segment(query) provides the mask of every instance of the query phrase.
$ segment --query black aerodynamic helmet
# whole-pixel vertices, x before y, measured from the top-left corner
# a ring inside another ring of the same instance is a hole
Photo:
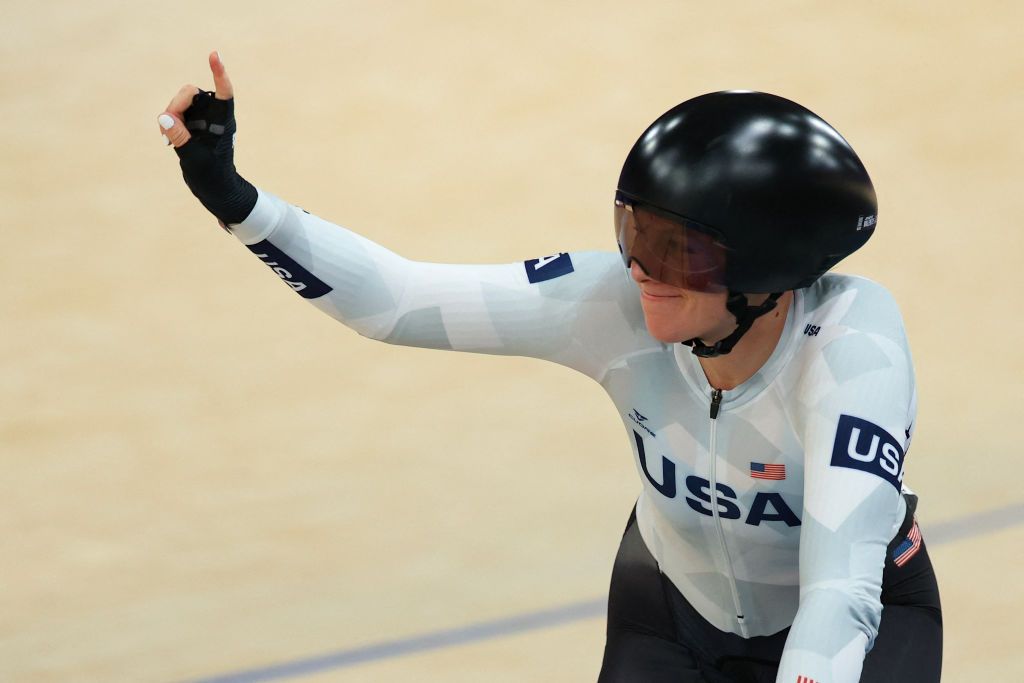
[[[681,286],[734,293],[777,293],[808,286],[869,239],[876,223],[877,203],[871,180],[855,151],[833,127],[805,107],[781,97],[753,91],[725,91],[702,95],[675,106],[652,123],[629,151],[619,178],[616,199],[616,232],[626,265],[635,259],[650,277]]]

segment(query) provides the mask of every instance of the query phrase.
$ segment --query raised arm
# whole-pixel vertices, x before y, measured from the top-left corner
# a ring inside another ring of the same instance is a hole
[[[245,219],[254,207],[257,197],[256,189],[236,172],[233,159],[236,126],[234,114],[234,88],[218,53],[214,52],[209,55],[209,63],[215,86],[215,92],[204,91],[193,85],[184,85],[158,117],[158,124],[165,138],[178,155],[183,176],[190,190],[210,212],[218,218],[222,225],[237,223]]]
[[[232,85],[215,52],[209,57],[217,92],[206,94],[194,86],[183,87],[160,117],[161,127],[179,156],[186,184],[209,211],[297,294],[366,337],[397,344],[477,352],[538,357],[570,366],[592,377],[600,377],[608,362],[630,348],[643,326],[635,291],[616,253],[564,253],[503,265],[461,265],[422,263],[409,260],[353,232],[319,218],[251,185],[238,174],[233,164],[234,102]]]
[[[230,229],[246,246],[300,296],[365,337],[395,344],[462,351],[536,357],[567,365],[596,379],[608,362],[627,348],[640,320],[629,321],[623,311],[628,310],[629,282],[618,256],[604,252],[564,253],[513,263],[493,265],[462,265],[411,261],[349,230],[325,221],[263,191],[249,219]]]

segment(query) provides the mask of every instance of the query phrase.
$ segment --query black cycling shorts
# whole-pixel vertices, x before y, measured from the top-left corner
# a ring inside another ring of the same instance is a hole
[[[614,563],[608,607],[607,639],[599,683],[774,683],[789,628],[772,635],[746,638],[719,630],[698,614],[666,576],[662,574],[639,534],[633,511]],[[895,566],[892,552],[906,537],[912,525],[915,499],[908,495],[908,517],[888,549],[883,576],[881,625],[873,647],[866,657],[860,681],[870,683],[937,683],[940,679],[942,640],[941,610],[936,579],[923,540],[919,551],[902,566]]]

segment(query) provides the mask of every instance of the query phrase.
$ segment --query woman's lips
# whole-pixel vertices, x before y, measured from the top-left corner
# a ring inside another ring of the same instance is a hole
[[[660,293],[651,292],[641,288],[641,298],[644,299],[654,301],[661,301],[678,298],[679,294],[675,292],[669,293]]]

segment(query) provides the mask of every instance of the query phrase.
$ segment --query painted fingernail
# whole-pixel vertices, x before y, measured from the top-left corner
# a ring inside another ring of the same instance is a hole
[[[169,130],[173,127],[175,122],[173,118],[167,114],[161,114],[158,118],[159,125],[165,130]]]
[[[165,146],[169,146],[170,145],[170,141],[168,137],[165,135],[162,136]]]

